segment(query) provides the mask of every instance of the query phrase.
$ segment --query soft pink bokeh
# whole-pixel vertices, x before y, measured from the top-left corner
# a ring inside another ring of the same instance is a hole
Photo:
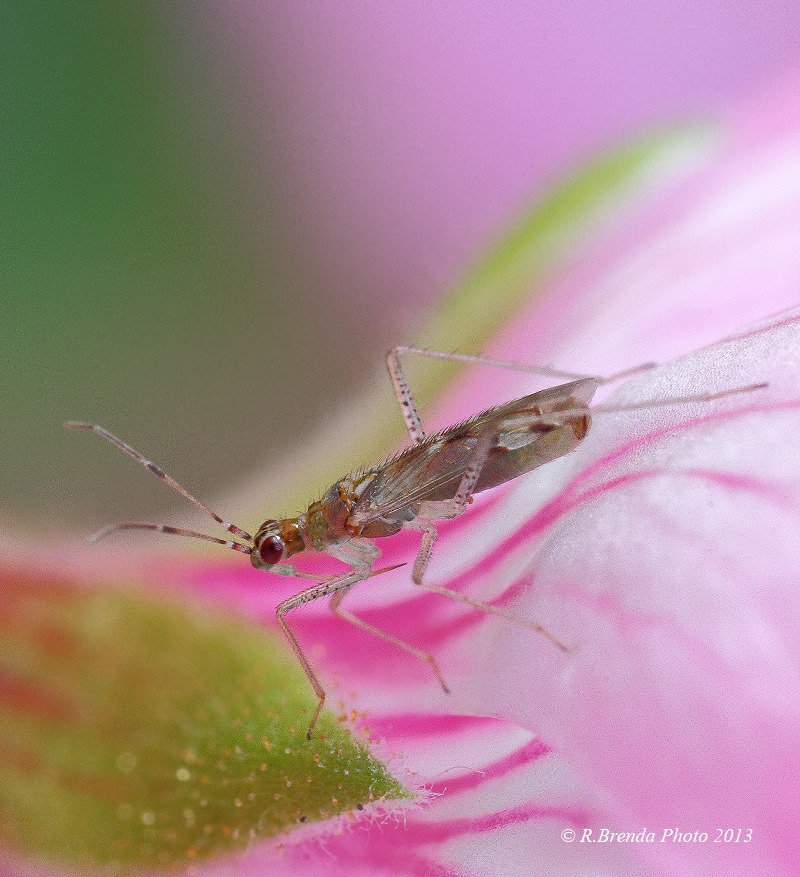
[[[420,307],[462,271],[488,239],[552,179],[607,145],[673,121],[716,121],[719,107],[757,88],[796,59],[800,42],[800,6],[775,0],[750,3],[629,2],[581,3],[466,0],[429,3],[222,3],[209,0],[187,12],[205,63],[213,62],[227,80],[226,99],[240,98],[235,124],[245,144],[249,177],[281,198],[287,244],[323,300],[353,299],[375,327],[414,325]]]

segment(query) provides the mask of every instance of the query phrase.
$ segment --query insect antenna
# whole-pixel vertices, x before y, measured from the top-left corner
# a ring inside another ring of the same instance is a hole
[[[242,545],[230,539],[219,539],[215,536],[209,536],[204,533],[199,533],[195,530],[185,530],[181,527],[174,527],[169,524],[152,524],[148,521],[121,521],[117,524],[110,524],[89,537],[89,542],[98,542],[118,530],[154,530],[159,533],[164,533],[168,536],[187,536],[191,539],[203,539],[207,542],[213,542],[218,545],[222,545],[241,554],[253,554],[253,549],[248,545]]]
[[[231,540],[225,540],[195,531],[180,528],[169,525],[148,522],[126,521],[106,526],[89,537],[89,541],[95,543],[105,538],[115,531],[132,529],[156,531],[160,533],[200,539],[221,545],[232,550],[249,555],[254,551],[250,546],[246,546]]]
[[[251,543],[255,541],[248,532],[221,517],[194,496],[156,464],[148,460],[138,451],[101,426],[82,422],[68,421],[63,426],[68,429],[93,432],[111,443],[138,462],[150,472],[210,516],[228,532]],[[225,545],[230,543],[190,531],[181,531],[177,528],[161,529],[162,525],[147,525],[137,522],[124,523],[120,525],[112,525],[111,529],[159,529],[163,532],[174,532],[176,536],[188,534]]]

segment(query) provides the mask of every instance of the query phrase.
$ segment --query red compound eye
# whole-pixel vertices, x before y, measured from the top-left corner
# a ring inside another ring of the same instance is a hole
[[[265,565],[272,565],[280,561],[284,552],[284,544],[281,538],[276,534],[265,539],[259,547],[258,552],[260,558]]]

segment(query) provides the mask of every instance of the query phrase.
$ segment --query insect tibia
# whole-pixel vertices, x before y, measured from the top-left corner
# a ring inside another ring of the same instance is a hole
[[[545,628],[536,622],[531,621],[508,611],[484,602],[476,600],[460,592],[423,581],[416,583],[422,588],[468,605],[480,611],[499,617],[523,627],[529,628],[535,632],[542,635],[563,652],[568,653],[570,649]]]

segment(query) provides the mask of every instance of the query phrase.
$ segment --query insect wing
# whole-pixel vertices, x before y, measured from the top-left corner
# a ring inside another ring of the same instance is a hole
[[[594,379],[584,379],[541,391],[483,412],[468,420],[440,432],[389,460],[380,467],[369,491],[360,499],[354,512],[356,520],[363,524],[380,517],[388,516],[418,502],[453,498],[469,463],[472,451],[479,437],[489,430],[495,434],[495,447],[504,451],[522,448],[537,442],[541,434],[559,423],[558,412],[586,408],[598,385]],[[504,481],[509,477],[493,476],[491,455],[485,467],[486,483],[480,490]]]
[[[427,498],[439,488],[460,477],[458,473],[464,468],[459,457],[468,458],[468,448],[444,441],[442,433],[431,437],[424,442],[405,451],[381,465],[368,493],[360,498],[354,511],[354,517],[361,524],[385,516],[390,516],[399,510]]]

